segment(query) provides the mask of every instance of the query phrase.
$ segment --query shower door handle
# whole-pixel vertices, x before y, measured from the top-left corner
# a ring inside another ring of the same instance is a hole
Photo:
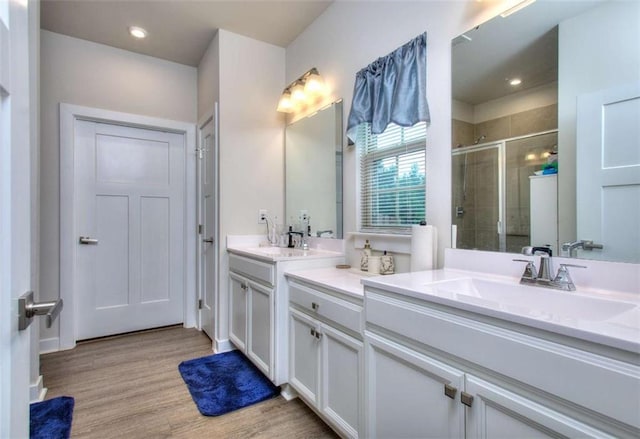
[[[501,221],[497,221],[496,225],[497,229],[497,234],[500,235],[502,234],[502,223]]]

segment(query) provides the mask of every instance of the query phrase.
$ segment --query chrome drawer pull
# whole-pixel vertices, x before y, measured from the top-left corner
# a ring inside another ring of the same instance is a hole
[[[465,392],[461,392],[461,403],[469,407],[472,407],[474,397],[471,395]]]
[[[312,302],[312,309],[317,311],[319,309],[320,305],[318,303]]]
[[[444,387],[444,394],[448,397],[454,400],[457,392],[457,388],[449,384],[445,384]]]

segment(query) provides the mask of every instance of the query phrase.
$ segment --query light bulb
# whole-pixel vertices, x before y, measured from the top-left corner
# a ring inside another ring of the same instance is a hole
[[[140,27],[135,26],[131,26],[129,29],[129,33],[134,37],[140,39],[141,39],[145,38],[147,34],[146,30]]]
[[[291,92],[291,99],[295,102],[302,102],[306,99],[304,87],[302,83],[298,82],[292,87]]]
[[[322,77],[317,73],[311,73],[307,78],[305,83],[304,90],[305,93],[313,96],[322,94],[324,90],[324,81]]]
[[[277,108],[277,112],[290,113],[294,110],[294,106],[291,98],[291,94],[288,92],[284,92],[281,97],[278,104]]]

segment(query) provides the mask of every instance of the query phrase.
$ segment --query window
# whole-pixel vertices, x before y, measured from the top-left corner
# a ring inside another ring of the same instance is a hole
[[[357,138],[360,160],[361,231],[378,232],[386,231],[395,232],[407,232],[412,224],[416,224],[425,219],[426,169],[426,124],[421,122],[411,127],[401,127],[391,123],[383,133],[376,135],[371,133],[370,123],[363,123],[358,126]]]

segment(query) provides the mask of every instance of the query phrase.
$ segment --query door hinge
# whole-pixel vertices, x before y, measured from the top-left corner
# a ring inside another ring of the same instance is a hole
[[[203,303],[202,299],[199,299],[198,302],[198,309],[202,309],[203,307]]]
[[[203,226],[204,225],[200,224],[198,226],[198,234],[201,234],[199,235],[203,234]]]

